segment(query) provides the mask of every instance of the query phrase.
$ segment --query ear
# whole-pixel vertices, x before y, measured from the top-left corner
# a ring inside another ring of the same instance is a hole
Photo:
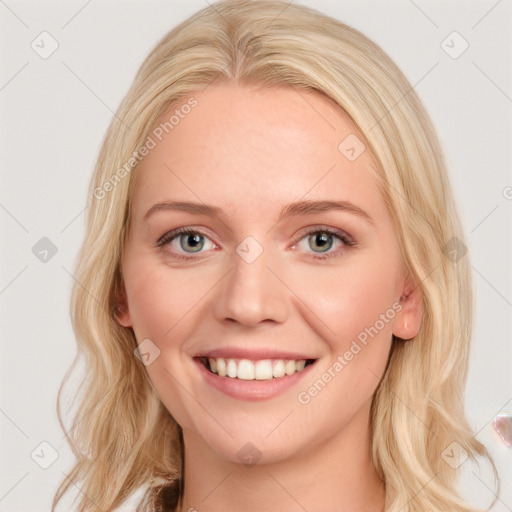
[[[121,277],[120,283],[117,287],[116,296],[116,302],[114,310],[114,315],[117,321],[121,326],[126,327],[132,327],[133,325],[129,311],[127,298],[126,291],[123,279]]]
[[[406,279],[399,302],[401,308],[395,318],[393,329],[393,334],[400,339],[407,340],[414,338],[419,333],[423,315],[423,297],[420,287],[412,283],[410,279]]]

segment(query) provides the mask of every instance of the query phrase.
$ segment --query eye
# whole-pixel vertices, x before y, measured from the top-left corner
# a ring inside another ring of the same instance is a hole
[[[298,244],[295,244],[292,248],[298,246],[304,248],[304,241],[307,246],[305,250],[308,248],[312,249],[314,259],[326,259],[330,257],[338,256],[347,247],[356,245],[356,242],[347,234],[340,230],[329,228],[320,228],[316,227],[308,230],[300,239]],[[330,251],[334,246],[338,246],[338,250]]]
[[[197,253],[201,253],[203,248],[210,249],[216,246],[204,233],[197,230],[186,228],[178,228],[163,235],[157,242],[158,247],[170,246],[175,257],[183,259],[190,259],[192,257],[184,256],[183,253],[193,254]]]
[[[316,227],[310,229],[301,235],[300,240],[291,247],[295,248],[298,246],[307,252],[309,247],[314,253],[310,255],[315,259],[323,260],[340,255],[347,247],[356,245],[356,242],[346,233],[340,230],[324,227]],[[156,245],[161,248],[170,247],[169,251],[174,258],[187,260],[196,259],[192,254],[201,254],[218,246],[204,233],[198,230],[190,228],[179,228],[166,233],[157,241]],[[304,249],[304,241],[308,247]],[[336,250],[330,251],[336,245]]]

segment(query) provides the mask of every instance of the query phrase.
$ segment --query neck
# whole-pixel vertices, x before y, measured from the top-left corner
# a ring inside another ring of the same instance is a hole
[[[380,512],[384,510],[385,490],[372,462],[369,429],[369,404],[366,404],[344,429],[279,462],[248,466],[227,460],[211,450],[198,435],[188,430],[183,431],[185,463],[184,479],[185,483],[184,492],[177,510],[181,512],[218,512],[235,508],[249,512],[262,512],[280,510],[284,512],[300,510],[336,510],[340,512]]]

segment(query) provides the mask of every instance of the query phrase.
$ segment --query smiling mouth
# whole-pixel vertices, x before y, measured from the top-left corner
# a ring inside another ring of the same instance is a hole
[[[302,371],[306,367],[314,363],[315,359],[290,360],[278,359],[265,359],[259,360],[199,357],[198,359],[205,367],[208,371],[221,377],[250,381],[253,380],[267,380],[278,379]]]

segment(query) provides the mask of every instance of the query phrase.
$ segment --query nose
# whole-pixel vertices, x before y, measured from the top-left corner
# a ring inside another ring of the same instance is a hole
[[[249,262],[235,252],[233,256],[233,267],[219,285],[213,308],[215,318],[222,322],[230,321],[249,326],[253,326],[265,321],[273,321],[280,324],[286,320],[288,314],[287,295],[286,297],[287,288],[277,276],[276,270],[279,266],[271,263],[269,252],[264,250],[256,260]]]

